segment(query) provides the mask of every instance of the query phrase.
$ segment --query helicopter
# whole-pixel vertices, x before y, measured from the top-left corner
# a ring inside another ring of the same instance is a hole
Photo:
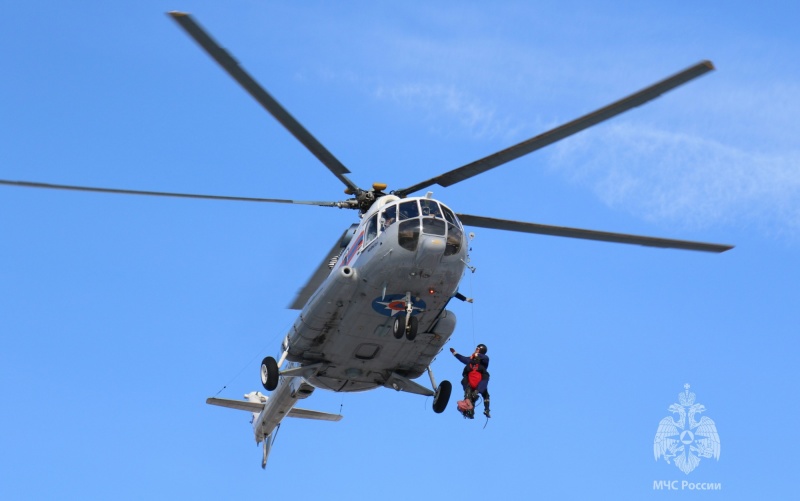
[[[285,416],[338,422],[343,416],[295,407],[317,389],[339,392],[357,392],[385,388],[431,397],[433,412],[442,413],[448,405],[453,385],[446,379],[437,384],[431,365],[456,330],[456,316],[448,307],[470,265],[467,226],[645,246],[722,253],[734,247],[726,245],[539,224],[457,212],[425,190],[433,186],[449,187],[526,155],[643,104],[714,69],[712,62],[705,60],[611,104],[493,154],[404,188],[389,190],[386,183],[373,183],[370,189],[363,189],[347,176],[352,173],[251,76],[187,13],[170,11],[169,16],[246,91],[342,183],[349,198],[337,201],[308,201],[131,190],[0,180],[3,185],[125,194],[309,205],[356,210],[359,218],[333,244],[289,307],[301,312],[282,341],[278,357],[264,357],[260,367],[260,382],[269,395],[254,391],[239,400],[212,397],[206,400],[210,404],[250,412],[256,442],[263,445],[262,468],[266,465],[278,429]],[[431,386],[415,381],[427,372]]]

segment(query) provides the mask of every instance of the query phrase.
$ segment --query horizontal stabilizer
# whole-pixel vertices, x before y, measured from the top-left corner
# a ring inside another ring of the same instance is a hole
[[[340,414],[333,414],[299,408],[293,408],[287,413],[288,417],[311,419],[329,421],[340,421],[344,417]]]
[[[211,397],[206,400],[207,404],[215,405],[240,410],[257,413],[259,413],[264,409],[265,405],[264,403],[259,403],[242,400],[227,399]]]

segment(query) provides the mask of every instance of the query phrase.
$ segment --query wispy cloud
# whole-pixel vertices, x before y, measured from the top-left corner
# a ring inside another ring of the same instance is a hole
[[[720,70],[640,109],[560,142],[538,153],[565,177],[590,188],[602,202],[642,218],[695,228],[725,225],[758,227],[766,234],[789,234],[800,239],[800,150],[794,137],[800,112],[796,71],[791,65],[776,63],[791,54],[792,47],[777,46],[771,54],[748,50],[748,44],[709,34],[689,42],[677,38],[668,44],[655,41],[648,30],[634,30],[626,19],[611,15],[599,24],[595,13],[569,17],[569,23],[552,23],[540,8],[520,4],[509,8],[501,18],[520,21],[494,31],[484,9],[460,10],[456,20],[451,9],[430,7],[422,15],[414,9],[414,23],[373,25],[368,37],[344,41],[322,59],[332,69],[325,77],[357,86],[361,93],[392,104],[393,113],[412,113],[433,134],[468,137],[504,148],[583,114],[666,76],[703,57],[712,57]],[[675,19],[659,20],[662,26],[685,26],[686,18],[679,14]],[[659,17],[669,10],[652,12]],[[549,14],[559,16],[560,7]]]
[[[390,100],[406,108],[426,112],[426,123],[442,125],[442,121],[456,123],[471,136],[481,139],[489,139],[499,136],[514,136],[519,126],[514,126],[510,117],[500,117],[495,107],[485,103],[479,98],[452,85],[432,84],[397,84],[392,86],[380,85],[374,91],[375,98]]]
[[[551,160],[553,168],[567,170],[574,181],[590,187],[607,204],[655,221],[677,222],[688,227],[700,228],[712,225],[749,222],[772,234],[800,235],[800,150],[757,153],[695,135],[671,132],[629,123],[622,123],[600,128],[562,142],[554,150]]]

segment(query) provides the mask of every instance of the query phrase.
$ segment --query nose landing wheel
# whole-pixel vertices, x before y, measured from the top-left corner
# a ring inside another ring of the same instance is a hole
[[[408,340],[412,340],[416,338],[418,327],[418,319],[412,315],[406,322],[406,316],[402,315],[398,315],[394,320],[392,326],[392,333],[396,339],[401,339],[404,335]]]
[[[396,339],[401,339],[405,332],[406,326],[405,315],[398,315],[394,320],[392,326],[392,330],[393,334]]]
[[[414,340],[417,334],[418,326],[418,320],[416,316],[412,316],[406,328],[405,336],[409,340]]]

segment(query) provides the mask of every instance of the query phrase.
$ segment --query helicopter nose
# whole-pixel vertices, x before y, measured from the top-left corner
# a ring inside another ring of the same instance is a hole
[[[438,264],[443,255],[445,248],[445,240],[442,236],[421,235],[417,249],[415,259],[415,266],[422,268],[431,268]]]

